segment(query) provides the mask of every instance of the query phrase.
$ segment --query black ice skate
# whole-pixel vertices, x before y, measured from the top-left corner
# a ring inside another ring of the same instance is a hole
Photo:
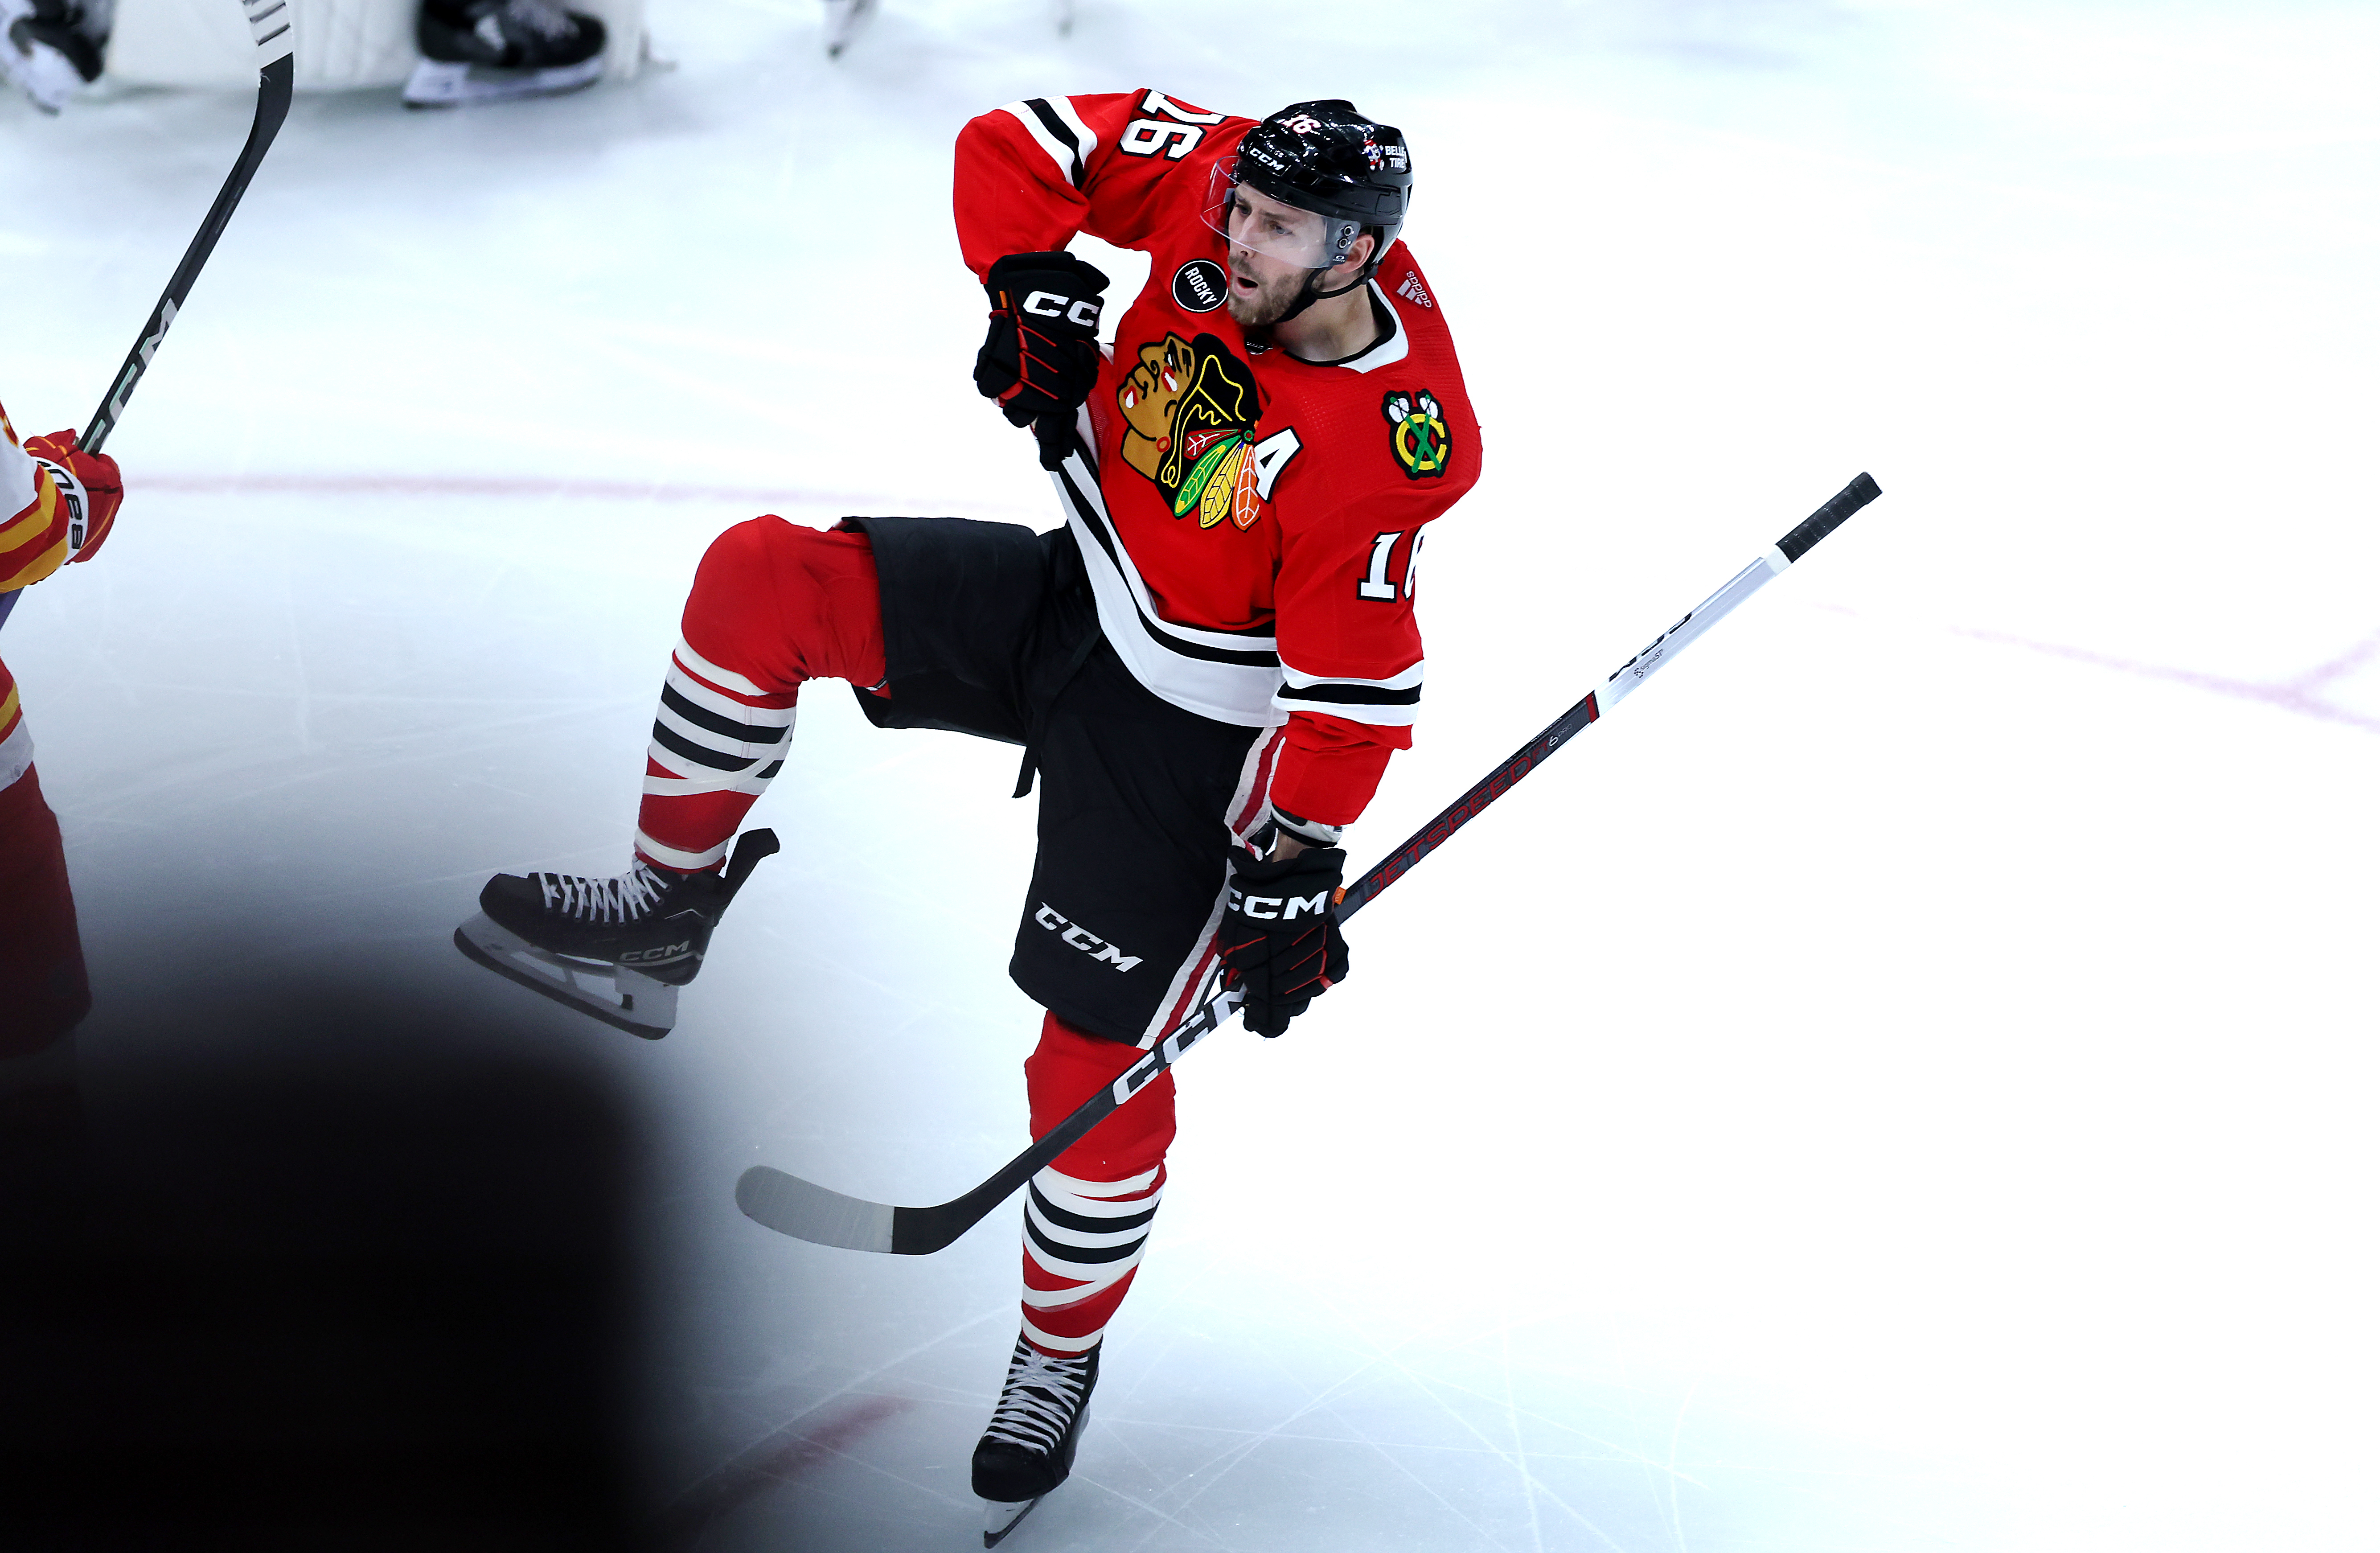
[[[566,9],[556,0],[422,0],[416,37],[423,57],[406,84],[402,97],[408,107],[455,106],[566,91],[590,85],[601,74],[606,29],[597,18]]]
[[[501,975],[639,1037],[660,1039],[674,1025],[677,989],[695,978],[711,934],[729,903],[761,859],[779,849],[774,832],[761,828],[742,834],[724,874],[656,869],[639,859],[628,874],[609,880],[544,873],[493,877],[480,893],[481,913],[458,927],[454,941],[467,956]]]
[[[1099,1346],[1073,1358],[1054,1358],[1040,1353],[1020,1336],[1011,1359],[1005,1384],[987,1432],[976,1448],[972,1463],[972,1489],[988,1502],[984,1547],[996,1547],[1038,1502],[1069,1476],[1098,1373]]]

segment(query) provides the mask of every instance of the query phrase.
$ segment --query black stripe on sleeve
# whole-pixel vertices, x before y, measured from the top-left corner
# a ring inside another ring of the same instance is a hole
[[[1078,139],[1072,129],[1055,113],[1045,99],[1027,99],[1026,104],[1054,139],[1066,145],[1070,150],[1072,164],[1069,174],[1071,183],[1079,189],[1084,176],[1083,151]]]
[[[1417,706],[1421,698],[1421,687],[1417,686],[1402,690],[1334,682],[1324,682],[1303,687],[1294,687],[1285,685],[1276,693],[1279,699],[1358,706]]]

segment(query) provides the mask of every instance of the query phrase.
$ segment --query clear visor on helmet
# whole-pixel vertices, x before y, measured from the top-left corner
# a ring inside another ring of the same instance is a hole
[[[1305,269],[1327,269],[1343,261],[1362,227],[1356,223],[1294,207],[1239,183],[1230,169],[1219,162],[1210,171],[1208,193],[1202,208],[1204,222],[1232,244]]]

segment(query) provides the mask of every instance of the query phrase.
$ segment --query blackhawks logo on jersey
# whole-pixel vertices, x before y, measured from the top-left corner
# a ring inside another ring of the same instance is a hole
[[[1213,528],[1228,516],[1241,530],[1253,527],[1261,514],[1260,469],[1249,445],[1259,406],[1253,370],[1211,333],[1188,342],[1170,333],[1163,341],[1142,346],[1138,363],[1118,389],[1117,398],[1125,424],[1121,451],[1126,464],[1157,484],[1177,519],[1196,512],[1201,528]]]
[[[1426,390],[1409,394],[1391,391],[1383,397],[1383,415],[1391,427],[1392,452],[1398,463],[1409,479],[1440,476],[1445,472],[1452,451],[1451,436],[1435,396]]]

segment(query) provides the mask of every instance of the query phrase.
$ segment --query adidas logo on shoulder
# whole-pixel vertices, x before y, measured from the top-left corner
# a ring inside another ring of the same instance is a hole
[[[1414,301],[1426,308],[1434,309],[1434,303],[1420,281],[1417,272],[1409,270],[1403,281],[1397,288],[1397,295]]]

